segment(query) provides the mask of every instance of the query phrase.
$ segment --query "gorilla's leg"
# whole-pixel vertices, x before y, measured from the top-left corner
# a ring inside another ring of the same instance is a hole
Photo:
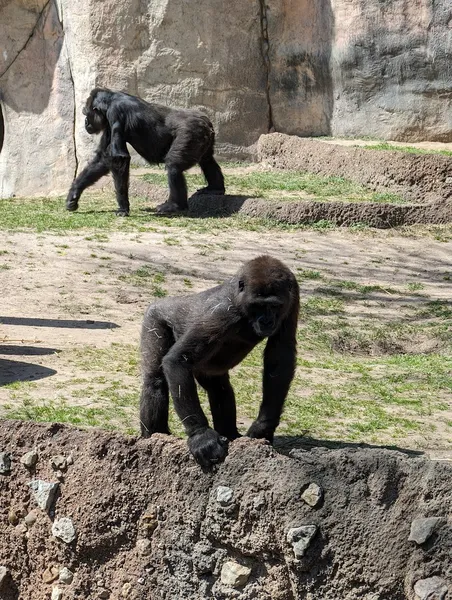
[[[225,191],[224,178],[220,167],[213,156],[213,152],[209,151],[200,161],[199,164],[206,179],[208,185],[205,187],[197,190],[196,194],[224,195]]]
[[[196,378],[198,382],[207,392],[213,421],[214,429],[221,435],[231,440],[240,437],[236,424],[236,405],[234,392],[230,382],[228,374],[217,376],[210,376],[196,374]]]
[[[99,180],[102,176],[107,175],[110,169],[104,157],[96,155],[96,157],[87,165],[73,182],[67,196],[66,203],[66,207],[68,211],[76,211],[78,208],[78,201],[83,191],[90,186]]]
[[[129,183],[130,155],[127,157],[117,157],[111,158],[111,171],[113,176],[118,206],[117,215],[120,216],[128,216],[130,208],[129,201],[129,192],[128,194]]]
[[[140,403],[140,413],[141,433],[143,437],[149,437],[153,432],[170,433],[168,426],[169,395],[168,386],[162,367],[162,359],[174,343],[172,332],[157,314],[153,308],[149,308],[144,319],[141,338],[141,347],[143,384]]]
[[[183,168],[176,164],[167,164],[167,171],[169,190],[169,198],[165,203],[157,207],[157,211],[160,213],[169,213],[176,212],[188,209],[187,194],[187,187],[185,178],[183,172]]]

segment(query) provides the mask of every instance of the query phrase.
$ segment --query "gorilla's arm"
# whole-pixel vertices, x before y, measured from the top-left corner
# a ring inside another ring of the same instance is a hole
[[[188,445],[195,458],[202,466],[206,467],[223,459],[227,451],[227,440],[214,430],[209,427],[208,421],[201,407],[193,372],[194,366],[201,361],[206,361],[215,350],[222,335],[221,327],[216,331],[191,328],[172,347],[168,354],[163,358],[162,365],[176,411],[183,424],[188,437]]]
[[[296,362],[296,336],[299,307],[298,297],[295,297],[290,312],[276,333],[268,339],[264,353],[263,392],[263,397],[258,416],[247,432],[247,437],[264,438],[273,443],[274,432],[278,425],[286,397],[295,372]]]

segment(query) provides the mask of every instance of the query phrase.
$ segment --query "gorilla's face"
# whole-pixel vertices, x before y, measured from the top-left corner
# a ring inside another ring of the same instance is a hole
[[[83,109],[83,113],[85,116],[85,127],[86,131],[90,134],[95,134],[99,133],[105,129],[106,125],[106,119],[102,112],[97,109],[93,108],[89,108],[87,106]]]
[[[244,279],[239,280],[239,296],[241,307],[253,330],[258,337],[263,338],[273,335],[278,329],[287,312],[287,306],[289,306],[289,297],[285,290],[260,289]]]

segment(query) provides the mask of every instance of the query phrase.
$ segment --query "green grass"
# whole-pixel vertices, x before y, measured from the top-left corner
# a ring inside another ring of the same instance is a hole
[[[225,173],[225,182],[227,193],[278,199],[298,197],[301,192],[313,199],[323,200],[332,199],[353,202],[370,202],[403,203],[404,199],[396,194],[375,192],[363,186],[341,177],[323,176],[307,173],[288,171],[256,171],[240,175]],[[151,184],[163,187],[166,186],[166,173],[150,173],[142,176],[143,180]],[[189,190],[192,192],[206,184],[201,174],[188,174],[186,177]],[[282,197],[277,194],[285,193]]]
[[[452,156],[452,151],[446,150],[428,149],[420,148],[412,146],[404,146],[394,145],[387,142],[377,142],[374,144],[370,144],[362,146],[358,146],[365,149],[378,150],[385,150],[396,151],[404,153],[413,154],[438,154],[448,156]]]
[[[147,288],[154,297],[164,297],[167,295],[167,291],[162,286],[166,279],[166,276],[160,272],[156,272],[150,265],[143,265],[131,273],[118,275],[119,280],[137,286]]]

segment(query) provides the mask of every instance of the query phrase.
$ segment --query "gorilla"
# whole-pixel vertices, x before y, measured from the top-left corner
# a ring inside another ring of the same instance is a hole
[[[130,207],[128,194],[130,158],[126,143],[130,144],[146,161],[152,164],[164,162],[167,170],[169,193],[169,199],[156,209],[161,213],[172,213],[187,209],[187,187],[183,172],[199,163],[208,185],[196,193],[213,194],[225,194],[223,173],[214,158],[215,135],[212,123],[205,115],[195,110],[178,110],[155,104],[151,104],[135,96],[106,89],[97,88],[92,90],[83,110],[86,131],[90,134],[103,133],[94,157],[73,182],[66,199],[66,208],[70,211],[77,211],[79,198],[84,190],[111,171],[114,182],[118,207],[117,216],[128,216]]]
[[[265,439],[272,441],[295,370],[296,360],[296,335],[299,307],[299,288],[295,276],[282,262],[265,254],[249,261],[231,278],[220,285],[194,295],[160,299],[149,306],[144,317],[141,338],[141,350],[143,382],[140,405],[141,435],[146,438],[156,432],[170,433],[168,426],[169,392],[172,397],[176,411],[187,433],[189,449],[199,464],[205,468],[223,459],[227,453],[227,442],[240,436],[236,423],[236,408],[234,392],[229,379],[229,370],[239,364],[260,341],[267,337],[263,360],[263,397],[258,416],[247,432],[248,437]],[[197,391],[196,382],[207,391],[213,423],[212,429],[201,407]]]

